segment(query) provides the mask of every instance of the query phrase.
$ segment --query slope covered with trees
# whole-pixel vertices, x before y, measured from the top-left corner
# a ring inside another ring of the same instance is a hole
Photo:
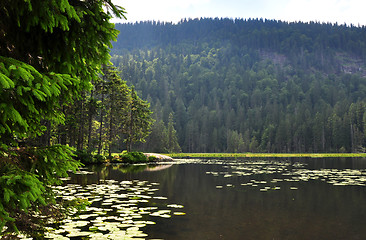
[[[121,78],[134,85],[142,97],[151,103],[156,122],[146,144],[140,147],[145,150],[174,151],[168,145],[168,129],[177,135],[176,149],[188,152],[340,152],[363,151],[366,144],[366,28],[334,24],[316,23],[290,23],[272,20],[252,19],[196,19],[184,20],[177,24],[150,22],[144,22],[132,24],[117,24],[116,28],[121,32],[112,50],[112,61],[122,73]]]

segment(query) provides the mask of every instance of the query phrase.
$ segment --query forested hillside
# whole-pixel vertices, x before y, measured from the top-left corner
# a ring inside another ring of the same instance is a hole
[[[308,23],[292,23],[270,20],[195,19],[182,21],[178,24],[147,22],[132,24],[116,24],[120,34],[112,50],[112,62],[121,72],[121,77],[129,84],[133,84],[141,97],[151,103],[151,109],[156,120],[153,130],[146,143],[140,146],[142,150],[162,152],[167,151],[202,152],[338,152],[364,151],[366,144],[366,28],[334,24]],[[178,143],[173,139],[176,133]]]

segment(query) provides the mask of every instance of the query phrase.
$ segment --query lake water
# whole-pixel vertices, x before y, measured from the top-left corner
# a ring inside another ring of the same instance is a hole
[[[179,160],[174,163],[149,167],[144,165],[126,167],[119,165],[90,166],[72,177],[65,185],[54,189],[63,198],[70,199],[76,196],[86,198],[93,203],[78,218],[67,220],[61,227],[50,234],[49,238],[78,239],[116,239],[164,239],[168,240],[241,239],[333,239],[366,239],[366,159],[288,159],[258,160],[254,159],[220,160]]]

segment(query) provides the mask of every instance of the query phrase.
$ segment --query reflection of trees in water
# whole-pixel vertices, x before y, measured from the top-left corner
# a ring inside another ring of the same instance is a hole
[[[131,178],[135,174],[146,172],[159,172],[159,179],[163,179],[167,178],[171,181],[174,181],[170,173],[167,175],[162,172],[173,165],[157,164],[100,164],[98,165],[91,165],[86,168],[89,171],[88,174],[71,174],[72,180],[70,181],[77,183],[81,185],[85,185],[95,183],[99,183],[100,180],[117,179]]]
[[[171,164],[166,164],[162,165],[148,165],[146,171],[159,171],[164,170],[171,167],[173,165]]]
[[[113,165],[110,167],[114,170],[116,170],[122,173],[136,173],[144,171],[147,167],[147,165],[136,165],[130,164],[126,165],[118,164],[117,165]]]

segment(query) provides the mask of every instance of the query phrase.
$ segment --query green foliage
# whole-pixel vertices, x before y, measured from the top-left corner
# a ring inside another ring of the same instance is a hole
[[[143,146],[144,149],[150,152],[161,153],[176,153],[181,152],[181,148],[178,142],[177,132],[175,129],[175,124],[172,113],[170,113],[168,122],[166,127],[162,120],[153,123],[151,130],[151,134],[146,138],[146,142]]]
[[[72,159],[72,149],[66,146],[58,145],[40,148],[23,148],[9,149],[7,153],[1,151],[0,164],[0,188],[3,198],[0,199],[0,218],[4,220],[0,223],[3,228],[6,224],[12,230],[17,231],[17,227],[13,223],[16,219],[16,212],[20,211],[24,214],[28,213],[29,209],[33,209],[34,205],[46,205],[53,200],[51,191],[49,187],[52,185],[61,183],[60,178],[68,176],[68,170],[76,171],[80,165],[79,162]]]
[[[1,2],[0,14],[2,17],[0,21],[1,30],[4,34],[2,44],[10,46],[17,51],[8,52],[6,47],[0,49],[0,55],[12,57],[21,60],[25,60],[29,59],[37,69],[45,68],[49,71],[60,73],[65,73],[75,76],[82,77],[82,82],[84,87],[88,85],[91,79],[96,79],[101,63],[107,63],[109,58],[109,48],[111,45],[111,41],[116,39],[118,31],[114,29],[114,24],[109,22],[112,16],[124,17],[124,9],[111,3],[112,2],[107,0],[89,1],[70,1],[66,0],[58,1],[52,1],[44,0],[40,1],[28,0],[26,5],[23,0],[6,0]],[[43,60],[38,61],[39,58]],[[107,11],[103,10],[104,7]]]
[[[133,87],[132,89],[130,101],[127,107],[127,116],[124,123],[123,128],[123,132],[125,135],[124,143],[125,141],[127,146],[127,151],[130,151],[133,143],[138,142],[144,142],[146,138],[150,133],[151,126],[155,120],[151,118],[152,113],[149,108],[150,104],[139,97]]]
[[[124,142],[143,142],[150,132],[151,124],[152,120],[151,115],[152,113],[147,102],[139,98],[133,87],[129,87],[125,81],[121,79],[120,74],[113,65],[104,64],[102,68],[103,74],[97,81],[93,81],[93,87],[91,93],[86,95],[83,99],[78,100],[76,104],[68,108],[66,114],[66,123],[62,130],[64,142],[76,147],[79,151],[83,151],[83,147],[87,138],[87,148],[89,152],[97,151],[97,154],[106,155],[111,158],[112,152],[119,152],[125,148]],[[74,136],[77,131],[77,138]]]
[[[93,156],[94,162],[98,163],[102,163],[105,162],[106,158],[106,157],[102,155],[97,154]]]
[[[67,171],[75,171],[82,165],[80,162],[73,159],[73,149],[67,146],[61,145],[54,145],[49,147],[43,147],[31,149],[27,154],[34,154],[36,161],[32,161],[31,173],[32,171],[36,172],[41,181],[48,185],[59,184],[62,182],[58,179],[61,177],[68,177]]]
[[[98,79],[101,65],[109,62],[109,49],[112,40],[116,39],[118,32],[110,21],[113,16],[124,17],[124,9],[113,4],[108,0],[86,1],[78,0],[74,1],[62,0],[58,1],[38,0],[3,0],[0,4],[0,168],[0,235],[5,225],[8,232],[20,230],[28,234],[34,231],[31,227],[42,228],[41,214],[50,210],[53,197],[49,186],[61,183],[60,177],[65,177],[70,170],[75,171],[81,164],[72,158],[74,149],[67,146],[55,144],[59,142],[64,143],[61,128],[54,127],[65,122],[65,113],[71,103],[83,97],[85,91],[90,89],[90,81]],[[53,134],[60,132],[60,137]]]
[[[177,45],[182,46],[181,52],[190,53],[193,55],[192,61],[201,60],[200,52],[204,46],[220,47],[221,43],[230,43],[233,47],[237,47],[246,50],[251,49],[270,50],[274,52],[286,55],[296,65],[308,64],[305,61],[311,60],[313,67],[324,70],[334,70],[337,66],[335,65],[331,66],[332,62],[334,63],[335,57],[340,58],[331,51],[345,52],[363,58],[366,56],[365,44],[364,42],[366,35],[364,26],[360,27],[335,24],[314,22],[307,23],[301,22],[285,22],[280,20],[262,19],[242,19],[199,18],[195,19],[183,20],[177,24],[172,24],[161,22],[153,22],[149,21],[132,24],[117,24],[116,28],[122,33],[117,42],[113,43],[114,48],[111,52],[115,55],[122,55],[126,50],[131,51],[141,49],[151,50],[157,47],[160,48],[170,47]],[[253,61],[252,56],[244,54],[245,65],[249,61]],[[214,62],[206,58],[203,63],[208,66]],[[328,54],[334,55],[328,59]]]
[[[75,153],[75,159],[76,159],[81,162],[85,164],[86,163],[93,163],[93,157],[92,153],[89,152],[85,150],[77,150]]]
[[[154,156],[149,156],[148,158],[148,162],[154,162],[158,160],[158,158]]]
[[[102,155],[98,154],[94,154],[85,150],[79,150],[75,151],[75,159],[79,161],[84,164],[90,164],[101,163],[105,163],[106,161],[106,157]]]
[[[131,164],[138,163],[145,163],[149,161],[151,159],[149,159],[141,152],[126,152],[119,155],[119,157],[123,163],[127,163]]]
[[[47,119],[61,124],[63,120],[63,115],[60,109],[60,102],[66,102],[71,101],[72,95],[79,80],[66,74],[62,74],[50,73],[42,74],[33,67],[27,64],[11,58],[0,57],[0,78],[2,78],[0,89],[0,111],[1,115],[0,124],[1,142],[5,143],[9,143],[17,139],[28,137],[35,137],[42,133],[44,126],[42,126],[41,121]]]
[[[46,205],[46,199],[44,195],[45,187],[42,182],[40,182],[36,175],[18,168],[13,165],[7,164],[1,166],[0,187],[1,196],[0,201],[0,232],[2,232],[4,226],[7,225],[11,231],[17,231],[17,227],[14,223],[16,219],[14,215],[12,214],[16,209],[24,211],[28,211],[28,210],[33,203],[38,202],[39,204]]]
[[[125,81],[123,81],[119,75],[119,73],[114,66],[110,65],[104,65],[103,69],[105,84],[104,83],[106,97],[104,101],[106,113],[107,133],[108,137],[107,140],[109,144],[109,156],[111,156],[112,147],[113,143],[120,139],[122,132],[121,130],[126,123],[126,119],[128,114],[128,107],[130,100],[131,89],[127,85]]]
[[[167,128],[168,134],[168,144],[167,149],[170,153],[174,152],[176,153],[181,152],[181,149],[179,145],[177,137],[175,127],[174,129],[174,124],[173,115],[171,112],[169,115],[168,130]]]

